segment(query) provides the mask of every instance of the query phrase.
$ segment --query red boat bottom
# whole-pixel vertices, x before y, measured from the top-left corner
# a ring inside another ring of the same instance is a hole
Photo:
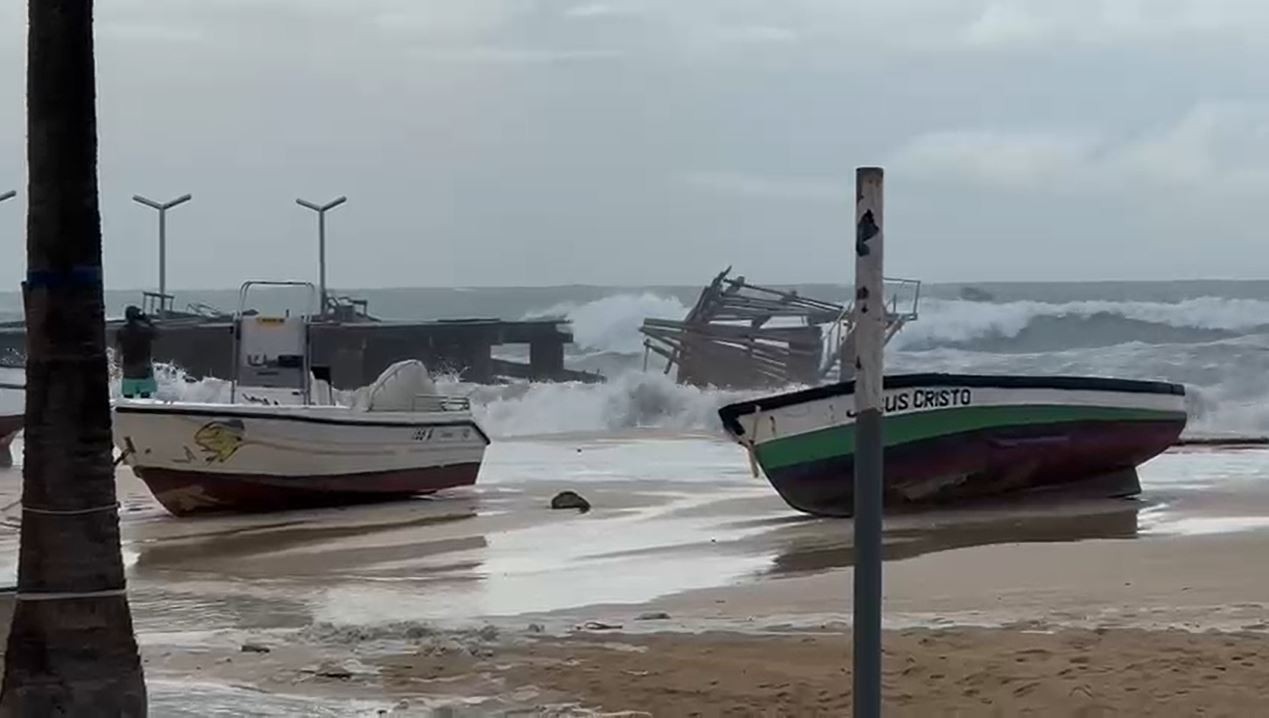
[[[959,433],[885,448],[884,500],[888,507],[949,504],[967,500],[1038,491],[1082,496],[1125,497],[1141,492],[1135,468],[1168,448],[1182,432],[1184,422],[1154,422],[1079,422],[1064,424],[1014,427]],[[852,516],[854,455],[847,454],[767,471],[771,483],[791,507],[820,516]]]
[[[473,462],[446,466],[334,476],[296,477],[244,474],[230,474],[137,467],[133,469],[165,509],[176,516],[220,512],[255,513],[398,500],[451,488],[474,485],[481,463]]]

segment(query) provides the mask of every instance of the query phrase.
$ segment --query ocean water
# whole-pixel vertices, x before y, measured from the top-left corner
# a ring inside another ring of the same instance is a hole
[[[888,372],[943,371],[1019,374],[1070,374],[1165,380],[1188,385],[1192,434],[1269,434],[1269,281],[1194,281],[1190,282],[1006,283],[974,285],[992,295],[990,302],[960,299],[963,284],[924,287],[919,319],[906,327],[887,349]],[[442,382],[446,389],[470,395],[493,435],[506,437],[581,432],[601,433],[641,428],[696,432],[717,431],[716,408],[753,392],[704,391],[677,385],[662,373],[659,360],[646,361],[638,328],[646,317],[680,318],[696,298],[699,287],[612,287],[572,286],[528,288],[431,288],[340,291],[369,299],[372,314],[391,319],[478,317],[525,318],[556,317],[570,320],[576,340],[565,359],[571,367],[604,373],[610,381],[602,385],[547,384],[488,387]],[[216,400],[225,392],[224,383],[214,379],[191,383],[176,367],[162,371],[162,394],[169,398]],[[236,290],[183,293],[177,304],[198,302],[233,309]],[[842,302],[850,293],[844,285],[787,285],[807,295]],[[136,298],[136,293],[108,292],[108,311],[115,315]],[[0,293],[0,319],[19,317],[18,296]],[[506,347],[502,356],[518,359],[517,347]]]

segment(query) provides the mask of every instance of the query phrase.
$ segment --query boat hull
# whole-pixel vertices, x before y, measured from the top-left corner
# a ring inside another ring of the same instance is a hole
[[[479,462],[443,466],[320,477],[285,477],[257,474],[231,474],[138,467],[133,470],[166,510],[176,516],[216,512],[254,513],[337,506],[399,500],[447,489],[475,485],[480,467]]]
[[[927,506],[1039,491],[1085,496],[1118,497],[1135,495],[1141,491],[1135,468],[1174,444],[1185,426],[1184,390],[1176,385],[1099,379],[994,377],[968,375],[913,375],[887,377],[886,397],[884,501],[888,507]],[[846,516],[853,514],[854,429],[852,385],[848,383],[728,406],[720,412],[730,433],[750,448],[771,483],[790,506],[815,515]]]
[[[212,512],[259,512],[393,500],[475,484],[488,439],[466,412],[396,413],[359,412],[337,407],[275,407],[160,404],[156,402],[120,402],[115,408],[115,440],[132,469],[169,513],[179,516]]]

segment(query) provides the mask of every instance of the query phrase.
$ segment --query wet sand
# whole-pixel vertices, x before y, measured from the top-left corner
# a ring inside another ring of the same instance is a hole
[[[155,715],[199,715],[196,708],[214,703],[242,715],[427,714],[435,706],[458,705],[473,716],[517,707],[581,705],[598,711],[643,710],[662,715],[783,714],[839,714],[849,699],[850,521],[805,518],[784,506],[763,481],[751,478],[742,451],[710,438],[571,437],[496,443],[478,488],[428,500],[325,511],[178,520],[167,517],[126,469],[120,472],[125,551],[137,628],[155,695]],[[1269,635],[1269,573],[1257,569],[1269,548],[1269,450],[1177,451],[1145,467],[1142,500],[1061,504],[1020,502],[887,519],[886,597],[889,706],[900,715],[1116,712],[1239,714],[1269,678],[1261,667]],[[596,508],[586,515],[547,509],[552,493],[579,490]],[[17,538],[11,509],[0,532],[1,565],[12,575]],[[20,474],[0,471],[0,506],[16,499]]]
[[[885,634],[884,700],[888,716],[1136,715],[1254,715],[1263,711],[1263,688],[1269,681],[1269,644],[1262,637],[1131,630],[1069,631],[1048,634],[1012,629],[912,629]],[[733,633],[708,633],[699,635],[665,634],[635,637],[542,640],[504,651],[489,659],[458,662],[428,652],[380,661],[386,684],[397,690],[441,690],[479,678],[486,684],[539,687],[535,700],[557,705],[572,703],[606,712],[632,711],[654,716],[838,716],[851,714],[850,634],[745,635]]]

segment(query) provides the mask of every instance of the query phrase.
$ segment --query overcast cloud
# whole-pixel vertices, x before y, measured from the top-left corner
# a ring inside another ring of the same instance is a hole
[[[234,286],[247,277],[312,277],[315,273],[315,218],[293,199],[351,198],[330,216],[331,284],[343,286],[697,283],[729,263],[760,281],[839,281],[849,279],[853,168],[864,163],[888,167],[888,273],[937,281],[1265,277],[1269,270],[1269,88],[1261,75],[1269,54],[1269,3],[1257,0],[891,0],[873,3],[803,0],[98,0],[97,26],[102,186],[108,284],[118,289],[151,286],[156,274],[155,216],[128,200],[135,192],[161,199],[192,191],[196,200],[170,214],[169,283],[175,288]],[[25,0],[0,0],[0,190],[24,187]],[[0,204],[0,286],[15,287],[22,275],[22,201]]]

